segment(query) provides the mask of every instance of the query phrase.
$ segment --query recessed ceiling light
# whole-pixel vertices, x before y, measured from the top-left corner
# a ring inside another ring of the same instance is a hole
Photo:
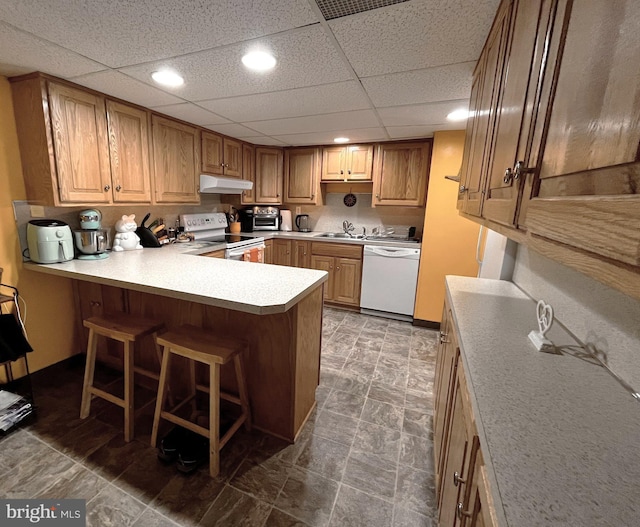
[[[151,73],[152,79],[159,84],[166,86],[172,87],[176,87],[180,86],[184,83],[184,79],[180,75],[173,71],[169,70],[162,70]]]
[[[465,109],[458,109],[453,111],[447,115],[447,119],[451,121],[461,121],[465,120],[469,117],[470,113],[469,110]]]
[[[336,137],[335,139],[334,137],[334,142],[337,143],[345,143],[349,142],[349,138],[345,137]]]
[[[276,59],[269,53],[262,51],[254,51],[242,56],[242,62],[246,67],[255,71],[265,71],[273,68],[276,64]]]

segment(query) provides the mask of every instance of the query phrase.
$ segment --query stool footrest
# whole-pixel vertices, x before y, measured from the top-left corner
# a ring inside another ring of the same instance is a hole
[[[106,400],[123,408],[125,408],[126,404],[124,400],[110,393],[100,389],[90,386],[88,388],[89,392],[95,396],[101,397]]]
[[[166,411],[173,413],[174,413],[187,404],[192,401],[195,397],[196,396],[192,395],[182,401],[169,410]]]
[[[221,450],[231,438],[235,432],[239,429],[246,420],[246,415],[243,414],[235,421],[231,427],[219,441],[219,450]]]
[[[177,425],[181,426],[191,431],[207,438],[209,438],[210,434],[208,429],[199,425],[170,413],[163,410],[160,415],[162,418]]]
[[[220,394],[220,398],[236,404],[241,406],[241,400],[239,397],[227,392],[222,392],[221,390]],[[200,384],[196,384],[196,389],[206,393],[210,393],[210,390],[208,386]]]

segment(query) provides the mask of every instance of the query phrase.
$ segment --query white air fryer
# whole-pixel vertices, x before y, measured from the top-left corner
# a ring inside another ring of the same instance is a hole
[[[74,253],[72,233],[68,224],[59,220],[47,219],[31,220],[27,226],[27,242],[30,260],[36,263],[44,263],[44,264],[65,262],[74,259]]]

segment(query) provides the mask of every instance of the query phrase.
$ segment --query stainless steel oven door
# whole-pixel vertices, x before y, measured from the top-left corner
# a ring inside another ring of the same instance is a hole
[[[264,250],[265,246],[264,242],[257,242],[259,243],[254,243],[235,248],[227,249],[225,253],[225,259],[236,260],[241,262],[246,251],[255,248],[261,248]]]

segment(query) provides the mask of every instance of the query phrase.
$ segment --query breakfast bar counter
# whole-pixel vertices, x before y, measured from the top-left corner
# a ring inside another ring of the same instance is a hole
[[[246,339],[249,343],[249,351],[245,361],[254,427],[293,442],[315,405],[315,390],[319,382],[320,346],[322,324],[323,284],[327,279],[327,273],[322,271],[203,257],[177,246],[112,253],[105,260],[73,260],[65,263],[41,265],[25,262],[25,269],[74,279],[78,327],[85,337],[82,348],[86,350],[86,336],[81,321],[89,316],[112,312],[125,312],[162,321],[169,327],[190,324],[207,329],[216,335]],[[137,365],[157,372],[158,366],[152,345],[143,348],[136,358]],[[98,359],[117,367],[121,362],[121,350],[101,343]],[[172,378],[172,387],[178,395],[184,390],[188,372],[187,366],[178,364],[177,372]],[[222,389],[234,390],[234,374],[222,368]],[[206,384],[205,370],[198,372],[200,382]]]

